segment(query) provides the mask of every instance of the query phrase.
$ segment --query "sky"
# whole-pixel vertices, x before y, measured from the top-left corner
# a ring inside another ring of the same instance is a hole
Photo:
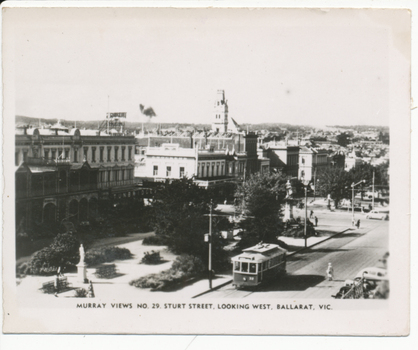
[[[397,69],[394,62],[410,65],[409,40],[409,15],[404,11],[380,10],[204,9],[170,9],[48,8],[33,9],[10,9],[3,20],[10,37],[5,42],[14,52],[15,114],[39,118],[57,118],[69,120],[97,120],[105,118],[106,112],[127,112],[127,121],[144,121],[139,110],[139,104],[153,107],[157,115],[153,123],[211,123],[213,118],[213,106],[217,90],[225,90],[230,116],[240,123],[282,123],[316,125],[389,125],[389,119],[395,117],[389,105],[392,89],[390,77]]]

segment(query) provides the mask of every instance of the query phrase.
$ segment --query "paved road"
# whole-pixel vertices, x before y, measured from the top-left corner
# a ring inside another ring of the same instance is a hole
[[[378,265],[381,258],[388,250],[388,221],[367,220],[363,219],[361,230],[351,230],[344,234],[338,236],[296,255],[289,257],[287,269],[288,275],[273,285],[261,288],[255,291],[237,290],[230,284],[203,296],[207,298],[243,298],[247,297],[268,298],[329,298],[338,291],[346,279],[352,279],[363,268]],[[348,226],[351,222],[351,216],[343,213],[331,213],[322,219],[329,222],[336,220],[341,224],[341,216]],[[335,274],[335,281],[326,281],[324,277],[327,266],[330,261],[334,265]]]

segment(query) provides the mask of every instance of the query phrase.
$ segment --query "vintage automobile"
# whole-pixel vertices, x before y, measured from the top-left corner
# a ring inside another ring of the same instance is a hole
[[[387,280],[388,278],[386,269],[384,269],[376,267],[370,267],[362,269],[358,272],[355,278],[363,278],[367,280],[374,281],[378,281]]]
[[[372,219],[385,220],[389,220],[389,211],[385,210],[372,210],[366,215],[366,219]]]

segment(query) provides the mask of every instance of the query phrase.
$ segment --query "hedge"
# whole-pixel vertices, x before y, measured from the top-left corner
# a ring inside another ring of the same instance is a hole
[[[163,271],[157,274],[151,274],[129,282],[129,284],[138,288],[151,288],[152,291],[167,290],[173,289],[190,279],[197,276],[203,272],[205,268],[204,265],[200,259],[190,255],[181,255],[174,260],[172,267],[168,270]]]
[[[112,246],[110,247],[105,247],[95,248],[89,249],[86,253],[85,257],[85,261],[87,265],[96,265],[108,262],[112,262],[116,260],[126,260],[132,258],[132,254],[128,249]]]

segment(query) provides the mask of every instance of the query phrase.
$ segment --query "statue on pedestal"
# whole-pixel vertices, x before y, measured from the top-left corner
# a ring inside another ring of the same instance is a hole
[[[293,192],[292,190],[292,186],[289,179],[288,181],[287,179],[286,188],[286,197],[284,198],[289,199],[293,198],[292,197]]]
[[[85,256],[85,252],[84,249],[83,244],[80,244],[79,252],[80,258],[79,264],[80,263],[84,263]]]
[[[84,249],[83,244],[81,244],[79,250],[80,260],[78,264],[77,263],[78,278],[79,282],[86,283],[88,283],[86,267],[85,261],[85,253]]]
[[[293,192],[292,190],[292,186],[290,182],[290,180],[288,180],[285,186],[286,190],[285,204],[283,221],[285,222],[293,218],[293,204],[292,202],[294,201],[292,197]]]

